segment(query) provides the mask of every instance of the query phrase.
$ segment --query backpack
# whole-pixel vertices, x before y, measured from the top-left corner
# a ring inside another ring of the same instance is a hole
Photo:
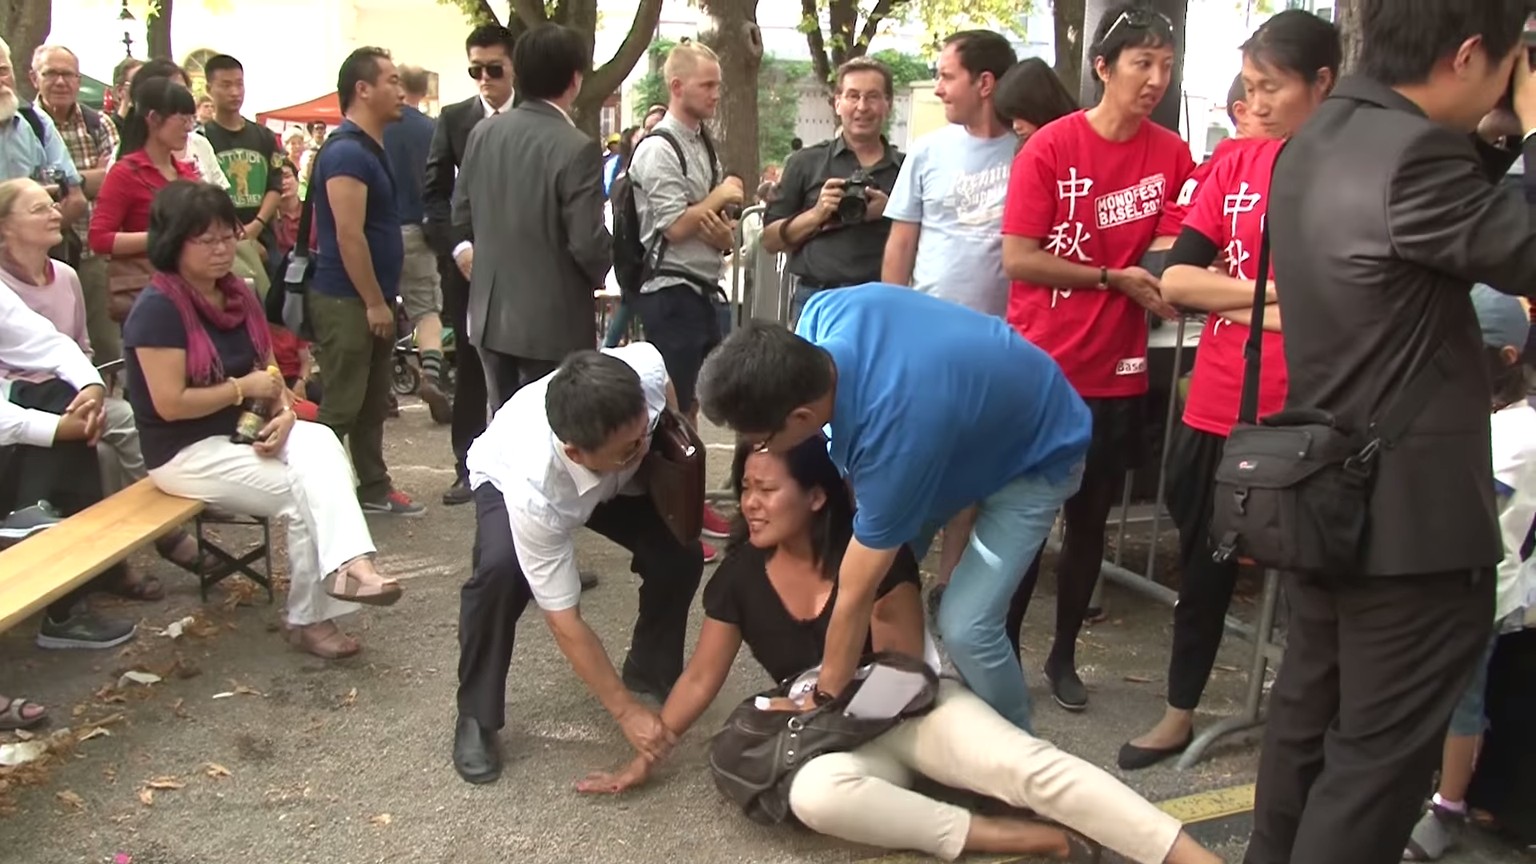
[[[615,179],[610,190],[613,219],[613,272],[622,296],[628,298],[639,294],[641,286],[663,271],[662,264],[668,245],[664,232],[658,232],[648,245],[644,242],[641,224],[636,205],[636,193],[643,193],[627,171]],[[673,148],[685,179],[688,171],[685,154],[676,138],[666,130],[657,130],[647,134],[641,143],[653,137],[662,139]],[[711,189],[719,182],[713,145],[706,132],[703,138],[711,163]],[[692,275],[679,270],[674,274],[691,282],[696,281]],[[711,291],[719,289],[715,286],[709,286]]]

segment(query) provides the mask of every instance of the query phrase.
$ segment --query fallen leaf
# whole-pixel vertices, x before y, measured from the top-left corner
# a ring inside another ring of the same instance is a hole
[[[186,629],[195,623],[196,619],[192,616],[187,616],[168,625],[160,634],[172,639],[177,639],[181,637]]]
[[[85,802],[78,794],[70,790],[66,790],[56,793],[56,798],[69,808],[76,811],[80,811],[85,809]]]
[[[221,699],[232,698],[236,693],[227,691],[214,694],[211,698],[216,700]]]
[[[186,784],[174,777],[170,776],[164,776],[151,779],[145,784],[147,788],[157,790],[176,790],[184,788]]]
[[[139,788],[137,795],[139,799],[144,806],[152,806],[154,795],[151,789],[147,787]]]
[[[235,687],[233,692],[237,695],[251,695],[264,698],[265,694],[253,688],[244,685],[240,685]]]
[[[231,771],[225,767],[216,763],[205,763],[204,768],[205,772],[208,776],[216,779],[221,778],[226,778],[232,776]]]
[[[125,715],[119,712],[107,716],[101,719],[94,721],[91,725],[103,727],[119,723],[125,720]]]
[[[39,740],[34,740],[11,744],[0,745],[0,766],[10,767],[26,764],[40,759],[47,751],[47,742]]]
[[[369,821],[373,824],[381,827],[390,825],[392,822],[392,816],[388,813],[381,813],[372,817]]]
[[[173,715],[178,718],[185,719],[189,716],[184,707],[186,701],[182,698],[176,699],[171,708]]]
[[[106,729],[98,726],[79,732],[76,739],[81,742],[87,741],[99,737],[110,736],[111,733]]]
[[[1141,684],[1152,683],[1153,679],[1147,677],[1135,675],[1125,675],[1123,680],[1127,682]]]
[[[36,736],[35,734],[25,729],[18,729],[13,731],[13,734],[21,741],[28,741],[33,740]]]
[[[349,691],[340,701],[340,707],[349,707],[355,704],[358,694],[357,688],[353,687]]]

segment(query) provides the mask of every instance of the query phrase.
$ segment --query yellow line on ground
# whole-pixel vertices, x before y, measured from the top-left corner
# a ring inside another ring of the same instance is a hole
[[[1255,783],[1211,790],[1155,803],[1158,808],[1188,825],[1224,818],[1252,811],[1254,805]],[[919,864],[933,861],[926,856],[913,853],[897,853],[859,860],[855,864]],[[965,859],[976,864],[1014,864],[1025,859],[1007,856],[970,856]]]

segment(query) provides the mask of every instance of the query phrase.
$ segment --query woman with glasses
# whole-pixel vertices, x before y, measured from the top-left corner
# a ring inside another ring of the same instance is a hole
[[[1161,296],[1158,279],[1139,264],[1149,250],[1169,247],[1178,229],[1165,212],[1195,167],[1187,143],[1150,119],[1171,83],[1175,52],[1174,35],[1168,18],[1136,4],[1107,10],[1091,44],[1092,71],[1103,92],[1098,104],[1048,125],[1031,135],[1013,163],[1003,225],[1003,266],[1013,281],[1007,319],[1025,338],[1050,354],[1091,409],[1093,434],[1080,490],[1064,505],[1065,537],[1057,565],[1058,591],[1054,643],[1044,668],[1056,702],[1069,711],[1084,711],[1089,697],[1076,668],[1076,645],[1102,564],[1108,512],[1119,499],[1126,472],[1141,465],[1147,434],[1144,406],[1147,389],[1148,312],[1169,319],[1175,314]],[[1025,579],[1013,611],[1020,621],[1039,574],[1038,554]]]
[[[200,500],[232,512],[287,520],[290,587],[283,626],[291,645],[329,660],[358,653],[359,641],[341,631],[334,619],[357,609],[357,604],[391,605],[402,596],[399,584],[382,576],[373,563],[374,546],[354,491],[355,481],[346,454],[336,436],[324,426],[296,420],[283,380],[267,371],[274,363],[271,338],[259,300],[232,271],[240,223],[229,196],[212,185],[176,180],[156,196],[150,216],[148,254],[157,271],[124,325],[127,386],[151,479],[166,493]],[[231,440],[244,405],[265,404],[271,417],[248,444]]]
[[[1336,83],[1342,53],[1337,29],[1324,19],[1293,9],[1271,18],[1242,46],[1247,128],[1255,137],[1234,141],[1214,163],[1199,189],[1168,262],[1162,288],[1169,302],[1207,313],[1179,433],[1169,448],[1167,506],[1179,529],[1182,567],[1168,675],[1167,704],[1164,716],[1152,729],[1122,746],[1117,763],[1125,770],[1142,769],[1185,750],[1193,739],[1194,716],[1216,660],[1238,572],[1237,562],[1214,563],[1210,525],[1215,471],[1227,437],[1237,418],[1244,378],[1244,345],[1247,339],[1272,168],[1283,141],[1303,125]],[[1288,388],[1276,284],[1270,279],[1264,325],[1258,417],[1282,410]]]
[[[821,755],[807,762],[792,779],[788,802],[797,821],[830,837],[892,849],[913,849],[950,861],[966,852],[1040,856],[1087,864],[1105,859],[1100,843],[1142,864],[1205,864],[1219,860],[1180,830],[1180,824],[1101,770],[1016,727],[958,681],[944,679],[932,712],[909,720],[854,751]],[[794,678],[820,662],[838,592],[837,571],[853,537],[854,503],[819,433],[780,454],[749,443],[738,446],[732,473],[740,506],[728,554],[703,591],[705,617],[697,647],[660,714],[669,732],[681,737],[717,698],[743,645],[773,681]],[[917,559],[904,546],[878,587],[866,650],[895,651],[918,657],[926,653]],[[647,782],[658,761],[641,753],[619,772],[593,774],[577,786],[588,793],[618,793]],[[998,805],[983,813],[925,796],[912,789],[919,776],[1040,814],[1032,819]]]

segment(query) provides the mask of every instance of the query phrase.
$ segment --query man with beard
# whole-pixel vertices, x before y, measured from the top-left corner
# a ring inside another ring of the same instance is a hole
[[[879,280],[885,245],[892,226],[883,214],[905,157],[882,134],[893,100],[893,80],[888,67],[876,60],[860,57],[842,65],[837,72],[836,110],[842,126],[839,136],[796,152],[787,161],[777,195],[766,211],[762,245],[769,253],[789,252],[788,270],[799,279],[791,304],[791,320],[796,319],[806,300],[818,291]],[[862,218],[843,203],[850,188],[861,190],[865,199]]]
[[[73,222],[86,214],[87,203],[82,190],[82,179],[67,150],[54,123],[48,114],[22,102],[16,90],[15,73],[9,45],[0,38],[0,180],[31,178],[48,187],[54,194],[66,223]]]

